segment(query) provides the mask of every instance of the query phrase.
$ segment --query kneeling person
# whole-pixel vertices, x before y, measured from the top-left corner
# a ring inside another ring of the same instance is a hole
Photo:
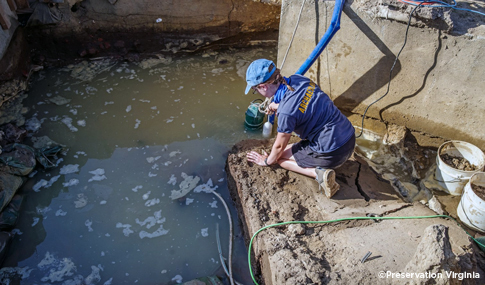
[[[299,173],[316,179],[328,198],[335,194],[339,187],[335,180],[335,173],[334,169],[344,164],[352,155],[355,145],[355,130],[350,122],[333,103],[331,99],[313,82],[309,78],[299,75],[293,75],[287,78],[282,76],[272,61],[265,59],[258,59],[251,63],[246,72],[246,94],[252,89],[259,92],[263,96],[269,98],[274,96],[274,100],[267,108],[268,115],[276,112],[278,119],[277,135],[270,154],[259,154],[253,151],[247,154],[248,160],[262,166],[267,166],[277,163],[285,169]],[[290,138],[293,131],[303,140],[294,144],[288,144]]]

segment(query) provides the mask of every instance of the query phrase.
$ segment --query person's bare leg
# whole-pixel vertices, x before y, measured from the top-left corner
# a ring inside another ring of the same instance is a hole
[[[279,165],[283,168],[294,172],[299,173],[312,178],[316,178],[316,175],[315,168],[303,168],[297,165],[297,164],[292,154],[291,148],[292,144],[291,144],[286,147],[281,156],[277,161]]]
[[[316,168],[303,168],[298,166],[292,154],[291,147],[293,145],[288,145],[285,149],[281,156],[278,160],[278,164],[283,168],[315,179],[317,175]],[[335,172],[330,169],[328,170],[323,170],[323,176],[316,180],[319,182],[319,187],[323,187],[323,191],[326,196],[330,198],[339,190],[340,186],[336,183],[335,178]],[[333,174],[330,176],[328,175]]]

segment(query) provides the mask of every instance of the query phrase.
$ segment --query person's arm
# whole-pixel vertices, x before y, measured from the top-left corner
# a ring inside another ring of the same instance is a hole
[[[267,158],[266,163],[269,165],[276,163],[278,159],[279,159],[286,147],[291,136],[291,134],[289,133],[278,133],[275,141],[272,147],[272,149],[270,154]]]
[[[253,151],[247,154],[248,161],[255,163],[261,166],[268,166],[277,162],[277,161],[282,154],[286,147],[290,138],[291,138],[291,133],[278,133],[269,156],[265,151],[263,155]]]

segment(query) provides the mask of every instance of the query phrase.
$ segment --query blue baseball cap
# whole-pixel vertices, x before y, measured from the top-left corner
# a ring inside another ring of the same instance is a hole
[[[257,85],[263,83],[268,80],[275,71],[276,67],[273,61],[265,59],[259,59],[252,62],[249,66],[246,73],[246,78],[247,86],[245,92],[246,95],[252,87]]]

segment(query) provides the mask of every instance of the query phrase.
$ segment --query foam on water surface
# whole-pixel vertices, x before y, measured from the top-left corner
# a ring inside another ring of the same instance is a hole
[[[17,229],[24,234],[15,237],[14,246],[30,256],[21,260],[11,256],[6,259],[20,268],[26,268],[23,281],[27,284],[41,280],[46,283],[56,282],[66,284],[145,284],[178,282],[212,274],[221,266],[212,260],[219,260],[215,236],[215,224],[219,222],[221,239],[229,233],[226,212],[211,192],[217,191],[229,202],[224,169],[227,153],[231,146],[241,139],[259,137],[258,133],[245,132],[243,126],[244,113],[236,107],[246,105],[257,96],[244,95],[245,81],[237,74],[255,56],[261,56],[261,49],[251,54],[224,56],[229,60],[223,65],[219,64],[214,54],[204,53],[205,57],[188,55],[186,59],[175,59],[143,69],[129,62],[117,63],[110,60],[86,61],[61,70],[44,70],[36,77],[27,102],[32,111],[29,126],[35,136],[48,136],[70,149],[57,168],[49,171],[40,170],[25,186],[38,191],[39,202],[23,212]],[[47,100],[59,96],[71,101],[62,105],[46,104]],[[45,258],[47,252],[56,260],[40,269],[37,265]],[[241,248],[237,252],[245,252],[243,239],[234,242]],[[240,268],[247,268],[246,257],[242,255]],[[232,208],[235,225],[238,217]],[[238,276],[238,280],[244,281],[245,277]]]

